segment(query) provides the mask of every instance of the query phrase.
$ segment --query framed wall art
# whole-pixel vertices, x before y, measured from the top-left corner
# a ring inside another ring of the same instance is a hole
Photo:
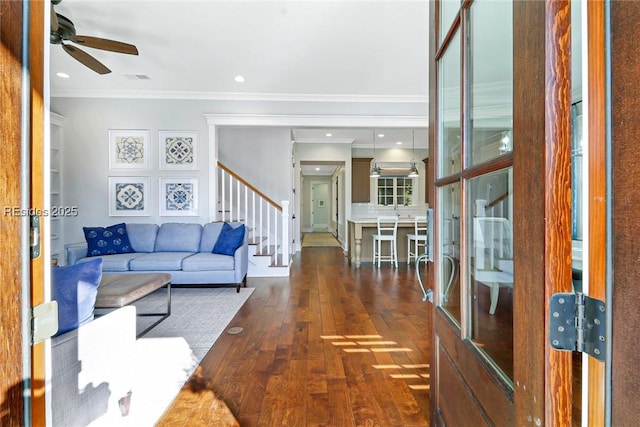
[[[150,196],[149,177],[109,177],[109,216],[149,216]]]
[[[150,131],[146,130],[109,130],[109,165],[110,169],[150,169]]]
[[[183,170],[194,170],[198,168],[198,132],[194,131],[159,131],[159,137],[160,169],[168,170],[172,169]]]
[[[194,216],[198,214],[198,178],[162,177],[158,179],[160,184],[159,197],[159,216]]]

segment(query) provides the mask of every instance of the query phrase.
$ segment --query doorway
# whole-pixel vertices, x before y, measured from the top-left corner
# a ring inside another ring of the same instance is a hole
[[[311,228],[313,232],[329,232],[329,203],[332,199],[331,195],[329,182],[311,182],[311,195],[309,208],[311,215]]]

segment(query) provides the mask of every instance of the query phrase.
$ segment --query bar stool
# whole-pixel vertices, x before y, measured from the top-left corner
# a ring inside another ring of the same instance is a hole
[[[398,216],[379,216],[377,219],[377,234],[373,234],[373,263],[377,263],[379,269],[381,261],[390,261],[396,268],[398,267],[397,254],[397,238]],[[390,255],[382,255],[381,251],[382,247],[382,242],[390,242]]]
[[[426,252],[427,230],[426,216],[416,216],[414,220],[414,233],[407,234],[407,264],[410,265],[412,257],[415,261],[418,257]],[[420,248],[425,248],[421,251],[420,253]]]

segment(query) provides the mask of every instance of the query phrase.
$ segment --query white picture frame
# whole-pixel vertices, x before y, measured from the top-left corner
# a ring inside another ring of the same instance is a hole
[[[159,177],[159,216],[198,216],[198,179],[191,177]]]
[[[150,193],[150,177],[118,177],[108,177],[109,187],[109,216],[149,216],[151,200]]]
[[[109,169],[150,169],[150,136],[151,134],[149,130],[109,130]]]
[[[196,131],[175,131],[161,130],[159,133],[159,148],[160,170],[198,170],[198,153],[199,133]]]

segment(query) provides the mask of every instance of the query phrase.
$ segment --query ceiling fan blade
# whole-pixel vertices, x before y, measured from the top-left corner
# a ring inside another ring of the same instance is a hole
[[[63,49],[70,55],[75,59],[81,63],[99,74],[107,74],[112,71],[99,61],[87,53],[83,51],[72,45],[62,44]]]
[[[51,5],[50,17],[51,23],[50,21],[51,30],[55,32],[56,31],[58,30],[59,26],[57,15],[55,12],[53,2]]]
[[[67,38],[69,40],[84,46],[98,49],[111,51],[119,53],[134,55],[138,55],[138,51],[135,45],[102,38],[79,35],[74,35]]]

